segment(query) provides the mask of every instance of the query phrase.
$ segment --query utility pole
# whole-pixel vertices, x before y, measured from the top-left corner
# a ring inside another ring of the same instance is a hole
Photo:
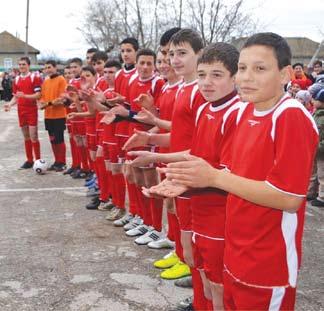
[[[27,0],[27,4],[26,17],[26,28],[25,45],[25,49],[24,53],[28,58],[28,35],[29,19],[29,0]]]

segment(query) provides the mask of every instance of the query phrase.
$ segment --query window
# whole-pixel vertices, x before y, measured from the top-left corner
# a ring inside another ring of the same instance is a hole
[[[7,69],[11,69],[13,66],[12,58],[4,58],[4,68]]]

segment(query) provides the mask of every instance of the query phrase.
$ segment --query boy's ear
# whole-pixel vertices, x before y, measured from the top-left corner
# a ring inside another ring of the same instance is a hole
[[[290,80],[291,82],[293,71],[293,70],[291,66],[292,65],[290,65],[283,67],[280,71],[280,72],[282,84],[287,84]]]

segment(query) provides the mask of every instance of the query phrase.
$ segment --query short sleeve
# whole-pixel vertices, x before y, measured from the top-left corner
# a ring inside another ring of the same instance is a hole
[[[39,75],[35,75],[35,77],[33,83],[33,88],[35,93],[38,92],[42,91],[41,90],[42,80],[40,76]]]
[[[266,181],[269,185],[279,190],[295,195],[302,196],[306,195],[312,168],[313,162],[318,142],[318,135],[316,130],[316,126],[310,115],[306,112],[299,108],[287,108],[281,113],[275,121],[271,134],[274,141],[275,155],[274,165],[267,176]]]

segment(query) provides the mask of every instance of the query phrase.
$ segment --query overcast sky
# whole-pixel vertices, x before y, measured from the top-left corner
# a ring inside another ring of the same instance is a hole
[[[59,57],[66,59],[75,56],[83,57],[88,46],[77,27],[81,27],[82,23],[82,14],[87,4],[93,0],[30,0],[29,44],[40,50],[42,54],[47,55],[54,53]],[[299,0],[245,0],[248,8],[255,18],[259,19],[261,24],[265,26],[262,30],[272,31],[288,37],[295,36],[307,37],[318,42],[324,39],[324,0],[313,0],[309,1]],[[26,11],[27,0],[1,0],[0,9],[0,32],[6,30],[15,35],[17,34],[23,41],[25,37]]]

